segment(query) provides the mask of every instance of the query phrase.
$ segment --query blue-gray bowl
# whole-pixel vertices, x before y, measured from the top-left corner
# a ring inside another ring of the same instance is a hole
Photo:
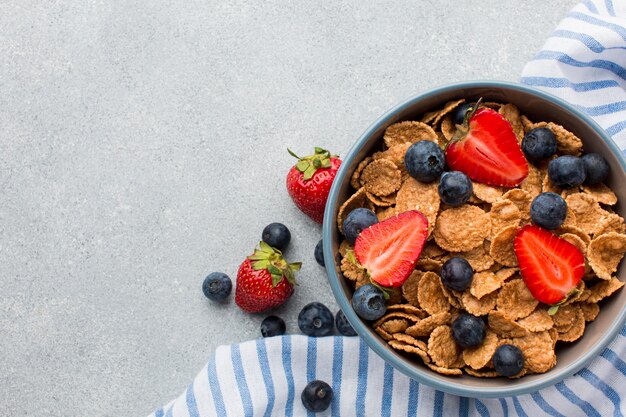
[[[579,341],[557,349],[557,365],[547,373],[527,376],[514,380],[499,378],[487,379],[468,376],[445,376],[433,372],[418,360],[412,360],[393,350],[372,329],[369,324],[359,318],[350,306],[352,288],[342,277],[338,262],[338,248],[340,241],[336,220],[338,209],[351,193],[350,178],[359,161],[379,147],[386,127],[399,121],[416,120],[427,111],[441,108],[445,102],[460,98],[471,100],[483,97],[485,101],[491,101],[515,104],[530,120],[555,122],[573,132],[583,140],[585,152],[597,152],[603,155],[610,164],[611,170],[607,183],[618,196],[619,201],[615,209],[621,216],[626,217],[626,162],[623,154],[602,128],[587,116],[569,104],[547,93],[518,84],[492,81],[477,81],[443,86],[418,95],[396,106],[378,119],[360,137],[345,157],[331,189],[326,208],[323,227],[324,255],[329,282],[337,302],[356,331],[377,354],[399,371],[420,382],[442,391],[468,397],[502,397],[525,394],[556,383],[580,370],[601,352],[623,327],[626,319],[626,291],[621,291],[602,303],[600,314],[594,322],[588,323],[585,333]],[[618,271],[618,277],[624,281],[625,268],[622,264]]]

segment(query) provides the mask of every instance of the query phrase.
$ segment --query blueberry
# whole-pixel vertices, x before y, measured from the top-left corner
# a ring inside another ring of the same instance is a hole
[[[381,317],[385,314],[386,310],[385,298],[383,292],[378,288],[372,284],[367,284],[360,287],[354,292],[352,300],[352,307],[359,316],[365,320],[375,320]]]
[[[410,176],[422,182],[431,182],[439,178],[445,167],[445,157],[444,153],[437,143],[427,140],[422,140],[410,146],[406,152],[404,160],[406,169]]]
[[[325,266],[323,250],[323,241],[321,238],[317,244],[316,244],[314,252],[314,256],[317,263],[323,267]]]
[[[513,376],[522,371],[524,364],[524,357],[522,351],[516,346],[508,344],[505,344],[498,347],[495,352],[492,359],[495,370],[499,375],[508,377]]]
[[[352,327],[346,317],[342,310],[338,310],[335,316],[335,325],[337,329],[342,335],[347,336],[356,336],[357,334]]]
[[[265,318],[261,323],[261,332],[263,337],[268,337],[277,336],[285,334],[286,330],[286,326],[284,321],[279,317],[271,315]]]
[[[466,313],[462,313],[452,324],[452,329],[453,337],[462,348],[470,348],[478,346],[483,342],[486,334],[486,326],[484,322],[481,318]]]
[[[548,176],[552,183],[561,188],[571,188],[579,186],[584,182],[586,177],[584,164],[581,158],[567,155],[551,160],[548,165]]]
[[[474,103],[465,103],[460,105],[454,110],[454,111],[452,115],[452,120],[455,125],[461,125],[463,122],[466,114],[468,110],[469,110],[476,104]]]
[[[540,194],[532,201],[530,209],[530,215],[533,223],[541,227],[552,231],[562,225],[567,214],[567,205],[564,199],[558,194],[551,192],[544,192]]]
[[[212,272],[203,281],[202,289],[205,296],[212,301],[223,301],[228,297],[232,289],[232,281],[226,274],[219,272]]]
[[[316,337],[329,335],[333,331],[334,323],[334,318],[331,312],[324,304],[317,302],[312,302],[303,307],[298,316],[298,325],[303,334]]]
[[[438,191],[442,202],[450,206],[455,207],[462,205],[469,200],[473,192],[472,182],[467,175],[459,171],[451,171],[443,174],[441,177],[438,187]]]
[[[581,157],[583,162],[585,170],[586,175],[585,184],[592,185],[597,184],[605,180],[609,173],[610,169],[608,163],[605,158],[600,155],[596,153],[588,153]]]
[[[549,128],[536,128],[529,131],[523,138],[521,148],[526,157],[530,162],[537,163],[550,157],[556,153],[557,149],[557,144],[555,136]]]
[[[468,288],[472,281],[474,272],[470,264],[466,259],[459,257],[452,257],[445,262],[441,268],[440,275],[443,285],[450,289],[458,291],[462,291]]]
[[[264,228],[262,234],[262,240],[269,245],[280,250],[284,250],[290,242],[291,236],[289,229],[283,224],[279,223],[271,223]]]
[[[363,230],[372,225],[378,223],[378,218],[374,212],[365,208],[358,208],[353,210],[348,214],[343,223],[343,232],[347,240],[352,244],[354,244],[358,236]]]
[[[302,392],[301,399],[304,406],[307,410],[314,412],[320,412],[325,410],[330,406],[333,396],[333,390],[325,381],[315,380],[308,383]]]

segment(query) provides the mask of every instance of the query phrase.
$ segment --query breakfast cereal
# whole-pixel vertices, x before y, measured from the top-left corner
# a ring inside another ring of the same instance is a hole
[[[624,284],[614,275],[626,251],[626,227],[623,218],[610,207],[617,203],[617,195],[603,183],[562,189],[553,183],[547,173],[547,161],[528,165],[528,174],[518,187],[493,186],[473,180],[470,200],[455,208],[441,202],[437,182],[423,182],[409,176],[403,158],[411,145],[425,139],[443,147],[459,132],[452,114],[465,100],[449,101],[440,109],[424,114],[420,121],[401,121],[388,126],[384,133],[382,148],[361,160],[351,176],[350,184],[356,191],[340,206],[337,222],[341,232],[344,218],[355,208],[364,207],[373,210],[380,222],[413,209],[421,212],[428,221],[428,236],[414,270],[400,287],[388,289],[387,312],[371,326],[391,348],[415,359],[420,358],[428,368],[444,375],[468,375],[476,377],[497,377],[492,360],[498,346],[509,344],[519,347],[524,357],[524,368],[511,379],[529,374],[547,372],[556,365],[558,346],[583,338],[586,326],[600,314],[600,302],[622,288]],[[530,207],[534,198],[548,190],[562,196],[568,206],[565,221],[552,232],[580,250],[585,259],[585,275],[568,297],[556,309],[535,299],[520,275],[514,242],[517,232],[531,222]],[[581,155],[584,149],[581,139],[561,125],[550,122],[533,122],[513,104],[484,103],[483,106],[494,109],[508,121],[519,143],[530,130],[543,127],[554,133],[557,144],[557,155]],[[479,346],[464,349],[454,340],[452,323],[463,312],[482,318],[486,325],[486,336]],[[445,287],[439,275],[443,263],[454,257],[463,257],[473,269],[473,278],[467,289],[458,291]],[[357,288],[370,282],[368,272],[356,260],[353,246],[343,240],[340,246],[340,267],[343,274]]]

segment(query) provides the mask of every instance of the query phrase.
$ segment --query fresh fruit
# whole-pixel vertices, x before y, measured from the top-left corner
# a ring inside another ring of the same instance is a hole
[[[452,172],[447,172],[442,175],[438,186],[438,192],[442,202],[450,206],[455,207],[459,206],[467,202],[473,193],[473,188],[472,183],[468,176],[459,171],[450,171]]]
[[[447,288],[458,291],[462,291],[468,288],[472,281],[474,272],[470,264],[466,259],[459,257],[452,257],[443,264],[440,273],[441,281]]]
[[[235,297],[236,304],[243,310],[250,313],[257,313],[282,305],[293,293],[295,280],[294,273],[300,269],[302,263],[287,263],[278,249],[273,248],[261,240],[260,247],[240,265],[237,276],[237,283]]]
[[[609,174],[610,168],[606,159],[599,154],[595,153],[587,153],[581,157],[585,169],[586,177],[584,183],[590,185],[594,185],[604,181]]]
[[[301,394],[301,401],[306,409],[313,412],[320,412],[326,410],[331,404],[333,397],[333,390],[325,381],[315,380],[307,384]]]
[[[263,337],[270,337],[277,336],[285,334],[286,330],[286,326],[284,320],[279,317],[271,315],[265,318],[261,323],[260,329]]]
[[[551,192],[543,192],[536,197],[531,203],[530,212],[531,219],[534,224],[549,230],[554,230],[562,225],[567,215],[567,205],[564,199],[558,194]]]
[[[460,105],[453,111],[452,116],[452,122],[456,125],[461,125],[463,122],[468,111],[471,111],[476,104],[477,103],[464,103]]]
[[[452,169],[463,172],[475,181],[491,185],[512,187],[520,184],[528,174],[528,164],[521,150],[514,132],[508,121],[493,109],[479,107],[467,114],[463,123],[457,126],[457,131],[446,148],[446,158],[448,166]]]
[[[202,289],[205,296],[210,300],[219,302],[225,300],[230,295],[232,288],[232,282],[229,276],[220,272],[212,272],[203,281]]]
[[[520,273],[526,285],[534,298],[543,303],[552,305],[563,302],[574,292],[585,271],[584,256],[576,246],[548,231],[535,225],[526,225],[518,231],[514,240],[514,249],[520,268]]]
[[[521,147],[524,154],[529,161],[534,163],[538,163],[550,157],[556,153],[557,149],[557,141],[552,131],[547,128],[543,127],[533,129],[526,133],[522,141]]]
[[[284,224],[280,223],[271,223],[264,228],[262,234],[262,240],[269,245],[282,251],[286,248],[290,241],[291,237],[290,231]]]
[[[346,317],[342,310],[338,310],[335,316],[335,325],[337,329],[342,335],[347,336],[356,336],[357,334],[352,327]]]
[[[365,208],[356,208],[347,215],[343,223],[343,232],[347,240],[352,244],[354,244],[357,238],[362,231],[374,224],[378,223],[378,218],[374,212]]]
[[[502,376],[508,377],[516,375],[521,372],[524,366],[524,357],[522,352],[517,346],[509,344],[503,344],[497,348],[492,358],[495,371]]]
[[[445,167],[445,156],[438,144],[428,140],[422,140],[411,145],[406,152],[404,159],[405,167],[410,176],[422,182],[431,182],[439,178]]]
[[[365,284],[354,291],[352,301],[352,306],[358,316],[365,320],[375,320],[383,316],[386,311],[385,297],[383,291],[372,284]]]
[[[397,287],[402,285],[414,269],[426,240],[428,232],[428,222],[425,216],[418,211],[413,210],[405,212],[373,225],[362,231],[356,240],[354,252],[359,263],[366,268],[372,281],[386,287]]]
[[[303,334],[310,336],[318,337],[328,335],[332,333],[334,325],[334,318],[330,310],[324,304],[317,302],[312,302],[303,307],[298,316],[298,325]]]
[[[321,238],[316,245],[315,247],[314,254],[316,261],[320,266],[325,267],[324,255],[323,250],[323,241]]]
[[[323,223],[324,210],[330,189],[335,176],[341,164],[341,160],[335,155],[331,155],[329,151],[316,147],[314,155],[303,157],[299,157],[289,150],[290,154],[299,160],[290,170],[287,176],[286,183],[288,192],[297,207],[310,218],[319,223]]]
[[[548,165],[548,177],[553,184],[561,188],[567,189],[580,186],[586,179],[585,167],[582,159],[571,155],[564,155],[550,161]]]
[[[452,324],[452,335],[456,342],[463,348],[470,348],[478,346],[482,343],[486,335],[486,326],[484,321],[480,318],[466,313],[462,313],[456,318]]]

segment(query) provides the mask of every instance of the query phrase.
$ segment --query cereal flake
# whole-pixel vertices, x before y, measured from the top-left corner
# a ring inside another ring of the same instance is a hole
[[[526,317],[532,313],[538,304],[538,302],[531,294],[523,280],[518,279],[507,282],[499,292],[497,299],[497,306],[498,310],[506,312],[507,316],[514,320]]]
[[[623,257],[626,252],[626,235],[613,232],[596,237],[590,242],[587,252],[587,258],[591,267],[599,278],[607,280],[611,279],[612,274],[617,271],[618,266]]]
[[[459,207],[449,209],[442,211],[436,221],[434,232],[434,237],[437,244],[441,247],[450,251],[457,252],[468,251],[477,247],[483,243],[484,239],[488,237],[490,232],[490,219],[488,214],[480,208],[466,204]]]

